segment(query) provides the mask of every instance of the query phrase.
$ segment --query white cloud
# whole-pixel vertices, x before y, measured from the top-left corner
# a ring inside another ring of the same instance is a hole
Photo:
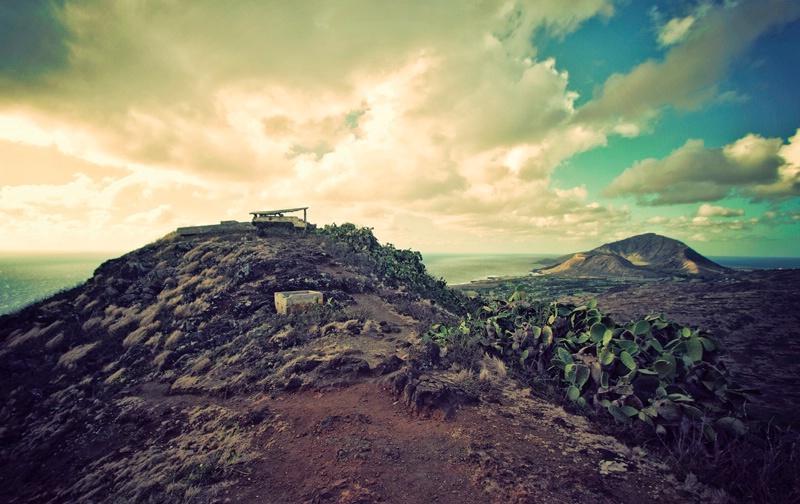
[[[682,18],[674,18],[669,21],[659,29],[658,37],[658,41],[661,46],[664,47],[672,45],[682,41],[688,35],[689,31],[697,19],[693,16],[687,16]]]
[[[38,158],[54,161],[62,170],[49,181],[43,167],[33,176],[4,181],[0,213],[21,216],[60,243],[100,240],[129,247],[134,240],[151,239],[179,225],[245,218],[250,209],[310,205],[310,218],[320,223],[350,221],[375,227],[382,240],[414,240],[417,247],[445,245],[476,237],[492,246],[500,234],[523,245],[564,237],[575,239],[622,230],[631,223],[631,209],[591,202],[586,187],[553,188],[551,174],[565,159],[607,143],[607,135],[635,136],[646,130],[645,122],[667,104],[690,106],[704,100],[732,56],[778,20],[762,12],[731,41],[720,31],[721,21],[710,14],[698,34],[673,45],[664,62],[646,62],[628,74],[613,76],[596,99],[577,112],[568,74],[555,60],[539,58],[531,42],[537,29],[556,36],[569,33],[590,17],[613,15],[612,0],[512,0],[500,3],[477,0],[378,2],[367,0],[304,3],[275,1],[219,3],[181,0],[160,3],[87,0],[66,3],[59,17],[68,36],[68,58],[27,80],[18,73],[0,76],[0,141],[49,150]],[[730,164],[759,175],[760,142],[729,148]],[[775,180],[762,177],[747,186],[765,198],[787,193],[794,171],[786,167]],[[5,222],[0,231],[18,241],[27,239],[24,229]],[[692,187],[726,190],[713,177]],[[788,18],[793,10],[785,3],[773,0],[769,4]]]
[[[798,167],[792,159],[796,154],[796,144],[800,135],[793,136],[786,146],[780,138],[769,139],[753,134],[748,135],[720,148],[706,148],[702,140],[690,140],[663,159],[646,159],[636,163],[614,179],[604,191],[605,195],[611,197],[635,195],[642,204],[657,205],[718,201],[735,194],[751,197],[756,200],[767,199],[780,200],[800,194],[800,176]]]
[[[585,189],[557,191],[550,188],[550,173],[567,157],[605,142],[605,136],[592,128],[569,124],[577,95],[568,90],[568,75],[552,59],[538,60],[530,39],[538,28],[553,34],[568,33],[588,18],[613,14],[611,0],[583,0],[566,5],[556,0],[494,2],[453,0],[433,4],[422,0],[399,3],[358,0],[310,5],[286,2],[215,4],[180,1],[157,4],[89,0],[65,6],[62,16],[69,38],[69,65],[53,69],[49,78],[58,78],[59,87],[37,87],[34,92],[21,81],[14,91],[14,114],[31,127],[13,136],[0,122],[0,138],[55,146],[65,156],[124,169],[106,180],[95,172],[80,181],[80,191],[68,183],[9,188],[10,197],[38,213],[46,211],[31,195],[41,191],[56,202],[110,212],[114,221],[130,226],[151,218],[160,223],[219,221],[219,213],[241,220],[251,208],[309,205],[322,221],[348,220],[381,225],[400,219],[452,225],[462,233],[521,233],[529,226],[557,227],[559,223],[602,210],[587,205]],[[199,210],[192,200],[202,198],[212,202]],[[0,97],[0,114],[9,101]]]
[[[135,224],[149,224],[149,225],[166,222],[171,223],[173,220],[171,205],[167,204],[162,204],[155,208],[142,212],[137,213],[129,216],[124,219],[124,222]]]
[[[638,65],[629,72],[614,74],[607,79],[595,98],[580,108],[578,118],[591,124],[611,126],[616,122],[646,124],[658,115],[665,106],[693,110],[716,96],[718,83],[736,57],[743,53],[754,40],[769,30],[791,22],[800,16],[800,4],[791,0],[766,0],[761,2],[743,2],[735,8],[709,7],[703,13],[703,19],[696,16],[696,36],[684,37],[683,43],[672,45],[662,61],[650,59]]]
[[[727,217],[744,216],[744,210],[706,204],[702,204],[699,208],[696,214],[699,217],[705,218],[712,217]]]

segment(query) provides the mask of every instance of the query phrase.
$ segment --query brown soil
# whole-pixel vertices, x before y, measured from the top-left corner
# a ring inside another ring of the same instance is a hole
[[[713,498],[713,493],[701,488],[686,488],[675,480],[664,466],[608,436],[594,434],[583,419],[530,397],[527,391],[507,386],[499,403],[462,407],[450,421],[436,416],[424,418],[413,415],[387,391],[369,380],[344,389],[280,396],[263,402],[276,416],[275,426],[256,439],[262,455],[248,476],[222,494],[223,502],[335,502],[339,503],[396,502],[482,503],[501,502],[609,502],[690,502]]]

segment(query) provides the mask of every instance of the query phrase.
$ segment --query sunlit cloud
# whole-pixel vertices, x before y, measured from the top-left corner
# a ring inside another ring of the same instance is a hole
[[[687,16],[682,18],[674,18],[669,21],[659,29],[658,37],[658,41],[661,46],[669,46],[677,43],[683,40],[688,34],[690,29],[694,24],[697,19],[693,16]]]
[[[702,204],[695,215],[702,218],[715,217],[727,217],[744,216],[744,210],[711,205],[709,204]]]
[[[706,148],[702,140],[690,140],[663,159],[645,159],[627,169],[610,183],[603,193],[610,197],[633,195],[643,205],[666,205],[701,202],[714,202],[736,195],[748,196],[756,200],[767,199],[779,199],[800,195],[800,177],[794,157],[798,154],[796,144],[800,136],[795,134],[786,145],[780,138],[767,139],[753,133],[720,148]]]
[[[539,34],[556,40],[576,34],[589,20],[609,21],[624,4],[607,0],[514,0],[500,3],[472,0],[378,2],[363,0],[335,2],[214,2],[179,0],[157,3],[98,0],[14,2],[13,28],[26,36],[0,49],[0,161],[25,168],[0,179],[0,230],[20,247],[46,247],[46,237],[61,247],[97,246],[129,248],[183,225],[249,218],[250,210],[310,205],[312,222],[354,221],[375,228],[380,238],[415,247],[469,247],[471,238],[490,249],[489,236],[498,236],[523,246],[615,236],[648,228],[635,207],[603,199],[632,196],[643,206],[718,202],[734,194],[773,203],[797,196],[800,141],[749,135],[719,148],[707,148],[702,139],[689,140],[664,159],[641,159],[613,181],[602,196],[584,183],[557,184],[559,170],[573,157],[608,145],[612,139],[647,135],[665,109],[698,110],[707,104],[740,103],[747,90],[717,91],[734,60],[763,35],[800,17],[800,6],[790,1],[745,2],[733,9],[702,3],[667,18],[653,18],[661,48],[614,74],[581,101],[565,65],[533,44]],[[686,217],[737,219],[742,214],[719,215],[725,205],[689,210]],[[43,231],[41,236],[28,233],[27,226]]]

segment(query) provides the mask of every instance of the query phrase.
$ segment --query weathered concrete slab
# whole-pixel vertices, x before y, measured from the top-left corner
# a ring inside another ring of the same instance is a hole
[[[182,236],[189,236],[193,235],[217,233],[232,231],[238,231],[255,232],[256,228],[249,222],[224,221],[219,224],[182,227],[177,228],[177,233]]]
[[[276,310],[280,314],[285,314],[294,313],[308,309],[314,306],[323,304],[323,295],[321,291],[303,290],[298,291],[291,291],[275,292],[274,297]]]

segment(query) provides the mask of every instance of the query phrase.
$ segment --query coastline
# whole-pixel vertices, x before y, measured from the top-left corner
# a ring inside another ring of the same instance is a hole
[[[458,288],[488,282],[499,282],[540,277],[532,271],[540,267],[539,260],[556,258],[558,254],[423,254],[423,261],[429,274],[437,278],[442,277],[451,287]],[[800,257],[773,257],[713,256],[708,258],[721,265],[737,271],[770,270],[783,270],[800,269]]]

